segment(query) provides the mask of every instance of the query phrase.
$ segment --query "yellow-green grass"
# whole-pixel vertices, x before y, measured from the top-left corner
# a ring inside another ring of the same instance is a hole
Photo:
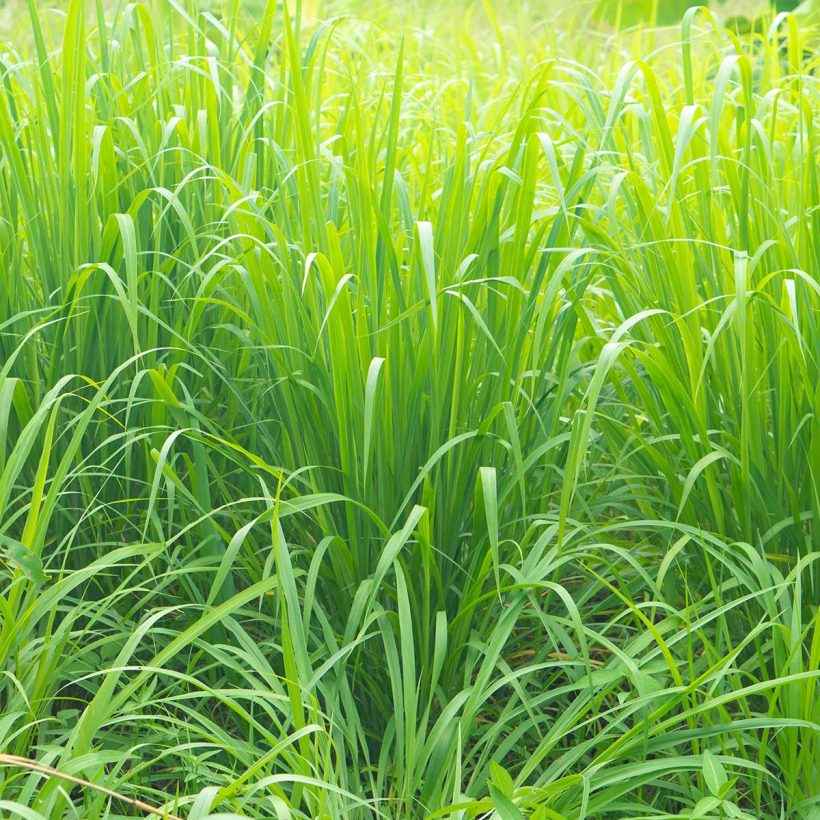
[[[148,806],[178,817],[812,818],[817,816],[820,456],[820,88],[816,25],[804,14],[779,16],[742,34],[724,29],[708,10],[689,10],[677,27],[616,30],[591,18],[588,6],[544,17],[535,6],[411,6],[345,14],[345,6],[305,8],[139,4],[111,8],[73,0],[59,28],[31,3],[25,28],[3,51],[0,139],[0,816],[31,818],[142,816]]]

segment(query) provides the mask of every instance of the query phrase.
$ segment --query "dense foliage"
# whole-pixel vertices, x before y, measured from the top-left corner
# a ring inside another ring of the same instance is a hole
[[[255,21],[237,4],[215,9],[132,3],[115,12],[75,0],[57,25],[31,1],[26,32],[1,52],[0,122],[0,815],[23,818],[210,817],[291,818],[818,818],[820,536],[820,88],[816,22],[804,15],[771,17],[745,34],[723,28],[709,10],[689,10],[675,29],[614,32],[577,10],[452,6],[311,19],[272,1]]]

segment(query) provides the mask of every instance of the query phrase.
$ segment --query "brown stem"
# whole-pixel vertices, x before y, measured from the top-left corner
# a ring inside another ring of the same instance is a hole
[[[31,759],[14,755],[0,754],[0,765],[15,766],[62,779],[81,786],[93,789],[131,805],[143,811],[168,820],[181,820],[183,819],[166,811],[152,806],[139,800],[128,797],[101,786],[65,773]]]

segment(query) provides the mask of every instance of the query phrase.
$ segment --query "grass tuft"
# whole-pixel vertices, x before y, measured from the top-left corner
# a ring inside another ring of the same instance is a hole
[[[724,28],[716,10],[689,8],[679,25],[610,26],[599,12],[633,13],[623,4],[549,12],[526,5],[414,5],[361,12],[349,5],[140,2],[112,7],[72,0],[59,23],[31,0],[21,29],[0,52],[0,806],[6,817],[100,819],[150,814],[172,818],[665,818],[816,818],[820,719],[820,416],[820,61],[812,6]]]

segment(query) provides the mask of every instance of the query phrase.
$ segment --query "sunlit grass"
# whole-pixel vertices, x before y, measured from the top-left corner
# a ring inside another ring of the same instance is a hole
[[[762,31],[725,31],[708,10],[690,10],[676,28],[614,31],[578,7],[559,26],[530,7],[472,6],[464,16],[422,5],[423,21],[388,10],[316,20],[270,3],[255,20],[246,8],[74,2],[58,28],[32,2],[25,34],[2,50],[0,141],[0,815],[27,818],[138,816],[151,808],[180,817],[815,818],[818,806],[818,517],[820,513],[820,229],[818,31],[806,15],[768,18]]]

